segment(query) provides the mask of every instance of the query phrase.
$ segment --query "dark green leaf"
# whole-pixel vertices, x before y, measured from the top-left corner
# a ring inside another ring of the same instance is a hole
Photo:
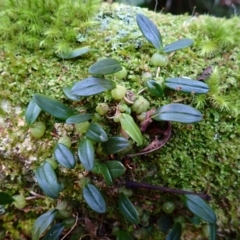
[[[74,111],[59,101],[43,95],[41,94],[35,94],[33,98],[34,100],[41,109],[60,120],[65,120],[71,116],[74,115]]]
[[[36,103],[33,99],[30,101],[25,114],[25,119],[28,126],[29,126],[34,123],[37,118],[39,115],[41,111],[41,109]]]
[[[38,240],[43,232],[48,228],[54,219],[58,211],[57,209],[53,209],[43,214],[35,220],[32,231],[32,240]]]
[[[161,35],[156,25],[148,18],[142,14],[137,14],[137,16],[136,18],[138,26],[142,33],[145,37],[153,46],[159,50],[160,50],[163,48],[162,39]]]
[[[8,194],[4,192],[0,192],[0,205],[4,205],[9,204],[15,201],[14,200],[9,194]]]
[[[106,133],[103,129],[100,124],[94,122],[92,123],[91,123],[86,133],[86,136],[87,138],[96,142],[106,142],[108,139],[108,137]]]
[[[132,238],[129,233],[122,231],[118,231],[117,234],[117,240],[132,240]]]
[[[121,192],[120,197],[118,202],[118,206],[120,211],[127,221],[131,222],[129,223],[138,224],[139,222],[139,218],[138,213],[134,206],[128,198],[122,193]]]
[[[50,228],[50,230],[45,234],[43,239],[41,240],[59,240],[59,239],[64,228],[64,227],[63,223],[60,223],[56,224]]]
[[[121,176],[125,173],[126,169],[122,163],[118,161],[112,160],[114,161],[109,161],[105,162],[106,165],[111,175],[112,179],[113,179],[117,178]]]
[[[185,39],[181,39],[174,42],[170,44],[165,46],[164,48],[164,52],[167,53],[175,51],[181,49],[186,48],[192,45],[195,42],[191,39],[187,39],[187,38]]]
[[[76,163],[74,156],[70,150],[68,150],[70,149],[63,144],[59,143],[58,143],[55,148],[54,151],[54,155],[57,161],[63,166],[69,169],[71,169],[75,167]]]
[[[35,175],[37,179],[37,181],[40,187],[44,192],[47,195],[52,198],[57,199],[59,196],[59,192],[61,191],[61,187],[58,182],[56,174],[50,163],[47,160],[43,165],[37,168],[36,171]]]
[[[59,58],[66,59],[72,59],[80,56],[89,52],[90,50],[91,52],[91,48],[87,47],[83,47],[81,48],[73,49],[72,51],[65,53],[57,53],[57,55]]]
[[[108,186],[114,185],[113,184],[113,180],[110,172],[106,164],[105,165],[104,163],[100,165],[100,170]]]
[[[123,113],[122,113],[119,118],[120,120],[121,126],[124,131],[136,142],[138,146],[142,145],[143,143],[143,137],[141,132],[139,128],[136,124],[131,116],[127,114]]]
[[[157,223],[158,229],[163,232],[166,233],[167,233],[172,226],[173,225],[173,221],[171,217],[170,216],[166,216],[164,215],[160,217]]]
[[[69,124],[74,124],[84,122],[89,120],[93,118],[93,114],[77,114],[79,115],[75,115],[70,117],[66,119],[66,123]]]
[[[180,223],[175,223],[173,227],[167,236],[166,240],[180,240],[181,238],[181,234],[182,228]]]
[[[94,77],[90,77],[85,79],[84,79],[74,84],[71,91],[72,94],[78,96],[90,96],[98,94],[103,92],[107,90],[110,90],[115,88],[115,83],[109,80],[108,80],[101,78]]]
[[[116,153],[124,149],[129,146],[129,141],[125,138],[115,136],[117,137],[110,137],[109,136],[108,141],[101,143],[101,145],[102,149],[105,154],[111,154]]]
[[[161,86],[154,80],[149,80],[145,83],[147,83],[147,86],[149,90],[152,94],[153,95],[158,97],[162,97],[163,95],[163,90]]]
[[[216,224],[209,224],[209,240],[216,240],[217,238],[217,228]]]
[[[93,169],[94,165],[94,159],[95,151],[91,141],[89,139],[85,139],[79,144],[78,151],[78,155],[81,162],[86,170],[91,171]]]
[[[72,86],[66,86],[68,87],[64,87],[63,90],[64,93],[67,98],[73,101],[78,101],[82,98],[81,97],[73,95],[71,92]]]
[[[212,209],[203,199],[198,196],[189,194],[186,194],[184,198],[184,202],[187,207],[191,212],[205,221],[211,224],[215,224],[216,222],[216,217],[215,213]]]
[[[207,84],[203,82],[196,80],[192,80],[192,79],[176,77],[177,78],[171,78],[167,79],[164,83],[167,87],[177,91],[193,93],[199,94],[203,94],[208,92],[209,90],[209,88]]]
[[[93,185],[91,184],[86,184],[83,190],[83,195],[85,200],[91,209],[99,213],[104,213],[106,210],[106,206],[105,201],[102,195],[98,189]]]
[[[157,121],[171,121],[183,123],[192,123],[199,122],[202,118],[202,116],[200,112],[194,108],[190,106],[182,104],[177,103],[173,103],[164,106],[158,109],[153,113],[152,118]]]
[[[91,65],[89,69],[89,73],[94,74],[101,75],[105,75],[112,74],[118,72],[122,70],[122,66],[121,66],[120,62],[115,59],[109,58],[105,59],[103,59],[98,61],[92,65]]]

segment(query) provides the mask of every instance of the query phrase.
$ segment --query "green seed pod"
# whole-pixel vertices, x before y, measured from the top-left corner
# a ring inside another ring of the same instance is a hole
[[[162,54],[158,53],[156,53],[152,56],[151,60],[151,64],[158,67],[163,67],[167,66],[169,60],[167,55]]]
[[[134,103],[132,106],[132,110],[138,114],[140,114],[147,111],[150,106],[150,104],[148,100],[141,96],[139,96],[139,97]]]
[[[141,114],[137,116],[137,119],[141,122],[145,120],[146,116],[146,112],[142,112]]]
[[[170,201],[168,201],[164,202],[164,204],[162,205],[162,209],[165,213],[170,214],[174,211],[176,207],[174,203]]]
[[[50,163],[54,170],[58,167],[58,164],[56,160],[52,158],[49,158],[44,161],[48,161]]]
[[[106,103],[99,103],[95,109],[98,114],[102,116],[106,114],[108,112],[109,108],[108,104]]]
[[[64,144],[66,147],[70,148],[71,146],[71,139],[67,136],[66,135],[64,136],[60,138],[59,137],[58,143]]]
[[[115,100],[119,100],[123,99],[123,98],[125,95],[127,91],[125,87],[120,85],[117,85],[116,88],[111,91],[112,96]]]
[[[42,122],[35,122],[30,129],[30,133],[32,137],[39,139],[40,138],[44,135],[46,128],[45,124]]]
[[[179,216],[175,218],[174,219],[174,223],[180,223],[182,226],[182,230],[185,226],[185,223],[186,221],[184,217],[183,216]]]
[[[125,67],[122,67],[122,70],[118,72],[114,73],[114,75],[117,79],[121,80],[125,78],[126,78],[127,75],[127,71]]]
[[[119,104],[118,107],[120,112],[124,113],[124,112],[128,114],[131,114],[131,109],[125,104]]]
[[[24,196],[22,195],[16,195],[12,197],[14,200],[13,204],[14,204],[17,209],[23,209],[26,205],[26,200]]]
[[[88,129],[90,124],[87,120],[86,122],[83,122],[75,124],[76,131],[81,134],[86,132]]]

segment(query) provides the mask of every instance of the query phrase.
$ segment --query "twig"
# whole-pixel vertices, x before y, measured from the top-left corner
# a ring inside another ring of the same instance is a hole
[[[73,230],[75,227],[78,221],[78,213],[77,213],[75,222],[73,226],[72,227],[62,239],[61,237],[61,240],[65,239]]]

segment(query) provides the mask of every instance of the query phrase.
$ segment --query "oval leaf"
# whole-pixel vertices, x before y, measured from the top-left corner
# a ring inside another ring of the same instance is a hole
[[[170,44],[165,46],[163,50],[164,50],[165,53],[167,53],[175,51],[181,49],[186,48],[192,45],[195,42],[191,39],[184,38],[186,39],[180,39]]]
[[[81,48],[73,49],[72,51],[65,53],[61,53],[61,52],[56,54],[57,56],[58,57],[64,59],[72,59],[80,56],[89,52],[90,50],[91,52],[91,48],[87,47],[83,47]]]
[[[160,50],[163,48],[162,39],[161,35],[156,25],[148,18],[142,14],[137,14],[136,20],[139,28],[145,37],[156,49]]]
[[[46,195],[52,198],[57,199],[59,196],[59,192],[61,191],[61,187],[58,182],[56,174],[50,163],[46,161],[44,164],[36,169],[35,175],[37,179],[37,181],[40,187]]]
[[[96,142],[106,142],[108,139],[108,137],[106,133],[103,129],[100,124],[96,123],[91,123],[86,133],[86,136],[87,138],[92,140]]]
[[[190,106],[182,104],[176,103],[172,103],[174,104],[169,104],[162,107],[158,109],[153,113],[152,118],[157,121],[171,121],[183,123],[192,123],[199,122],[202,118],[202,116],[200,112],[194,108]]]
[[[111,90],[111,89],[115,88],[115,83],[109,80],[104,79],[95,77],[90,77],[85,79],[84,79],[74,84],[71,90],[71,92],[73,95],[80,96],[90,96],[101,93],[107,90]]]
[[[94,74],[101,75],[105,75],[112,74],[118,72],[122,70],[122,66],[121,66],[120,62],[115,59],[109,58],[105,59],[103,59],[98,61],[92,65],[91,65],[89,69],[89,73]]]
[[[58,211],[57,209],[53,209],[43,214],[35,220],[32,231],[32,240],[38,240],[43,232],[47,229],[54,219]]]
[[[71,169],[75,167],[76,163],[74,156],[70,150],[64,144],[58,143],[55,148],[54,153],[54,155],[57,161],[63,166],[69,169]]]
[[[181,78],[175,77],[177,78],[170,78],[166,80],[164,84],[169,88],[170,88],[177,91],[193,93],[199,94],[203,94],[208,92],[209,90],[209,88],[207,84],[201,81],[189,79],[187,78]]]
[[[79,144],[78,151],[78,155],[81,162],[86,170],[91,171],[93,169],[94,165],[94,159],[95,151],[91,141],[89,139],[85,139]]]
[[[216,224],[209,224],[209,240],[216,240],[217,238],[217,228]]]
[[[60,223],[56,224],[49,229],[49,231],[45,234],[43,239],[41,240],[59,240],[60,237],[64,228],[64,224],[63,223]]]
[[[137,211],[134,206],[128,198],[122,193],[121,192],[120,197],[118,202],[118,206],[120,211],[127,221],[131,222],[129,223],[138,224],[139,222],[139,216]]]
[[[114,161],[113,159],[113,161],[109,161],[105,162],[106,165],[111,175],[112,179],[113,179],[117,178],[121,176],[125,173],[126,169],[122,163],[118,161]]]
[[[110,172],[107,166],[108,165],[102,164],[100,166],[100,170],[108,186],[114,185],[113,184],[113,180]]]
[[[85,200],[91,209],[99,213],[104,213],[106,210],[106,206],[105,201],[99,190],[93,185],[91,184],[86,184],[86,185],[83,190],[83,196]]]
[[[108,141],[101,143],[101,145],[102,149],[105,154],[113,154],[118,152],[124,149],[129,146],[129,142],[126,138],[120,137],[114,136],[116,137],[110,137],[109,136]]]
[[[70,117],[66,119],[66,123],[69,124],[74,124],[84,122],[89,120],[93,118],[94,115],[92,114],[77,114],[79,115],[75,115]]]
[[[169,233],[166,238],[166,240],[180,240],[181,238],[181,234],[182,228],[180,223],[175,223],[173,227]]]
[[[186,194],[184,200],[184,202],[187,207],[191,212],[205,221],[211,224],[215,224],[216,222],[216,216],[214,212],[210,206],[201,198],[198,196],[194,195]]]
[[[81,97],[73,95],[71,92],[72,86],[66,86],[68,87],[64,87],[63,90],[64,93],[67,98],[73,101],[78,101],[82,98]]]
[[[146,83],[149,90],[152,94],[153,95],[158,97],[162,97],[163,95],[163,90],[161,86],[154,80],[148,80],[147,83]]]
[[[15,201],[14,200],[9,194],[8,194],[4,192],[0,192],[0,205],[4,205],[9,204]]]
[[[28,126],[29,126],[34,123],[37,118],[39,115],[41,111],[41,109],[36,103],[33,98],[31,101],[30,101],[25,114],[25,119]]]
[[[49,114],[61,120],[65,120],[71,116],[74,115],[74,111],[59,101],[43,95],[41,94],[35,94],[33,98],[37,105],[43,110]]]
[[[131,116],[127,114],[123,113],[119,117],[121,125],[123,130],[136,142],[138,146],[143,144],[143,139],[142,134],[139,128],[136,124]]]

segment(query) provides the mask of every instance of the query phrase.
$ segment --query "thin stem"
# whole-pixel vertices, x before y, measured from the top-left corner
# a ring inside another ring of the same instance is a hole
[[[75,222],[71,229],[66,233],[68,234],[64,234],[66,235],[62,238],[60,239],[63,240],[73,231],[73,230],[77,224],[78,220],[78,213],[77,213]]]

